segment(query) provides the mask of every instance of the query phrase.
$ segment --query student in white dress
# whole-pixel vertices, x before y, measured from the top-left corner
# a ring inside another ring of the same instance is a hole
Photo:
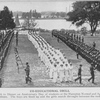
[[[64,75],[65,77],[64,72],[64,67],[62,63],[58,69],[59,75],[59,79],[61,83],[64,81]]]
[[[50,61],[49,74],[50,79],[53,79],[53,74],[54,68],[53,70],[54,66],[54,65],[52,61]]]
[[[58,65],[54,64],[53,71],[53,82],[56,83],[57,83],[58,75],[58,71],[57,66]]]
[[[64,63],[64,68],[65,72],[64,70],[65,78],[65,82],[68,82],[69,80],[69,69],[70,65],[66,63],[65,65]]]
[[[69,81],[73,81],[73,67],[72,63],[70,63],[69,72]]]

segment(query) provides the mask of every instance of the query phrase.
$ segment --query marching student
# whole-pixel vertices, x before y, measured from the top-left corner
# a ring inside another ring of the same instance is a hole
[[[0,77],[0,88],[2,85],[2,79]]]
[[[52,61],[50,61],[49,74],[50,79],[53,79],[53,71],[54,65]]]
[[[30,67],[27,61],[26,64],[26,69],[25,67],[26,76],[29,76],[30,74]]]
[[[68,72],[69,70],[69,81],[73,81],[73,66],[71,62],[70,65]]]
[[[96,46],[96,42],[93,42],[93,48],[97,47]]]
[[[18,30],[16,33],[16,46],[18,46]]]
[[[26,79],[26,85],[27,83],[32,81],[32,78],[28,75],[30,75],[30,67],[28,63],[29,62],[26,62],[26,66],[25,70],[26,74],[25,81]]]
[[[54,64],[53,71],[53,82],[56,83],[57,83],[58,75],[58,71],[57,66],[58,65]]]
[[[64,72],[64,67],[62,63],[58,69],[59,77],[61,84],[64,80],[64,75],[65,77]]]
[[[79,83],[82,84],[82,73],[81,75],[82,71],[82,65],[81,63],[78,69],[78,78],[75,79],[75,83],[78,79],[79,81]]]
[[[91,76],[88,80],[88,81],[92,80],[92,83],[94,83],[95,77],[94,70],[97,68],[94,68],[93,63],[91,63],[90,72]]]
[[[68,72],[70,65],[67,63],[65,63],[64,66],[64,72],[65,78],[65,82],[68,82],[69,80],[69,73],[68,75],[69,70]]]
[[[79,54],[80,53],[76,52],[77,59],[79,59]]]

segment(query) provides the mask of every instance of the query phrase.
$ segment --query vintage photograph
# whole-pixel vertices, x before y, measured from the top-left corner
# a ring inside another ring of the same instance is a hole
[[[0,88],[24,88],[53,87],[100,87],[100,30],[100,1],[92,1],[60,0],[5,0],[0,0]]]

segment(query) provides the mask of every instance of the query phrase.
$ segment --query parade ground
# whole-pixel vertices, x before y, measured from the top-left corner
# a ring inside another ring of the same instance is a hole
[[[75,52],[71,49],[65,44],[61,41],[58,43],[56,38],[51,36],[50,32],[40,33],[39,34],[52,46],[57,49],[59,48],[62,52],[66,55],[67,59],[71,61],[74,67],[73,70],[74,76],[74,80],[77,76],[77,73],[79,64],[81,64],[83,65],[82,72],[82,84],[79,84],[78,80],[76,83],[75,81],[69,82],[60,83],[59,80],[57,83],[53,83],[52,80],[53,79],[50,79],[46,68],[43,63],[42,63],[38,57],[38,53],[36,49],[33,44],[29,41],[27,36],[28,32],[26,31],[21,31],[19,32],[18,41],[18,49],[19,55],[21,59],[23,64],[20,63],[19,70],[18,72],[18,66],[17,68],[16,62],[14,50],[14,48],[16,45],[16,40],[15,36],[12,40],[12,42],[9,49],[8,54],[5,60],[4,65],[1,71],[0,72],[0,76],[2,79],[2,87],[0,88],[17,88],[28,87],[26,88],[33,87],[31,88],[38,87],[92,87],[99,87],[100,85],[100,72],[96,71],[95,72],[95,83],[97,84],[92,84],[92,82],[88,82],[88,80],[91,76],[89,71],[90,65],[86,60],[81,57],[78,58],[80,59],[77,59],[76,54],[76,52]],[[26,66],[26,62],[29,62],[30,68],[30,77],[32,78],[32,82],[28,84],[25,83],[25,70],[24,70]],[[97,37],[96,35],[94,39],[95,40],[91,39],[91,36],[87,36],[85,39],[85,41],[88,45],[92,45],[91,41],[96,41],[97,45],[96,47],[100,50],[99,42],[97,42],[99,39],[98,35]]]

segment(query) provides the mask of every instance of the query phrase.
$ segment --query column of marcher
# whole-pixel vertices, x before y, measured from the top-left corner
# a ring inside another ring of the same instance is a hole
[[[61,82],[66,81],[70,81],[68,80],[72,81],[73,80],[69,79],[71,75],[73,78],[73,73],[70,71],[72,71],[69,63],[67,59],[60,50],[56,49],[51,46],[39,35],[33,32],[32,31],[29,35],[28,33],[28,37],[29,39],[33,44],[37,50],[38,52],[38,56],[40,59],[44,64],[47,68],[49,73],[48,73],[50,78],[51,78],[54,83],[57,83],[59,81]]]

